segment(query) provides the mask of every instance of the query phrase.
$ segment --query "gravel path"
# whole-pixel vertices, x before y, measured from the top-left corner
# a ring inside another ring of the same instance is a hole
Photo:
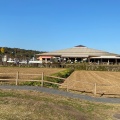
[[[0,85],[0,89],[8,89],[23,90],[30,90],[44,92],[46,93],[59,95],[72,98],[76,98],[85,100],[95,102],[111,103],[120,103],[120,98],[104,98],[92,97],[90,96],[77,94],[64,91],[60,90],[58,90],[50,88],[41,87],[31,86],[13,86],[7,85],[9,86]]]

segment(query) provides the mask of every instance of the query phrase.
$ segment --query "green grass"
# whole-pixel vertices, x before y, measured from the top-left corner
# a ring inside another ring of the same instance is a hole
[[[53,76],[62,78],[66,78],[69,77],[74,70],[72,69],[67,69],[65,70],[64,70],[60,72],[55,73],[50,76]],[[57,78],[53,78],[46,76],[44,76],[44,80],[57,83],[63,83],[64,81],[64,80]],[[24,82],[20,83],[20,85],[24,85],[35,86],[41,86],[41,82],[35,82],[31,81],[33,82]],[[58,88],[59,86],[54,84],[48,83],[44,83],[44,87],[49,87]],[[36,80],[41,80],[41,76],[37,78],[33,78]]]
[[[65,78],[69,77],[70,75],[74,70],[75,69],[66,69],[66,70],[56,73],[53,74],[53,76]]]
[[[77,99],[73,99],[65,97],[54,95],[47,94],[39,92],[31,91],[24,91],[4,90],[0,90],[0,120],[112,120],[113,118],[113,114],[118,112],[119,110],[120,112],[120,104],[115,104],[117,105],[111,104],[95,103]]]

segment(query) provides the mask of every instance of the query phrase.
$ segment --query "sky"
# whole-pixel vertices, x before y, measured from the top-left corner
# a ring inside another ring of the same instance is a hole
[[[120,0],[0,0],[0,47],[6,47],[26,49],[33,50],[44,51],[48,52],[58,50],[69,48],[79,45],[83,45],[87,47],[110,52],[120,54]]]

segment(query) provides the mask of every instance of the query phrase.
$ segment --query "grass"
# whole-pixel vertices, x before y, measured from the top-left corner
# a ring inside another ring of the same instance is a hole
[[[65,97],[38,92],[32,91],[23,91],[5,90],[0,90],[0,120],[111,120],[113,119],[112,115],[120,111],[120,104],[111,104],[95,103],[77,99],[73,99]]]
[[[51,74],[51,76],[63,78],[68,78],[66,77],[70,76],[70,74],[75,70],[71,69],[67,69]],[[53,78],[46,76],[44,76],[44,80],[56,83],[63,83],[64,81],[65,80],[57,78]],[[30,82],[32,81],[28,82],[29,81],[20,83],[20,85],[24,85],[35,86],[41,86],[41,82],[40,81],[38,82],[34,81]],[[59,86],[60,85],[56,85],[51,83],[44,83],[44,87],[49,87],[58,88]],[[39,77],[33,78],[36,80],[41,80],[42,79],[41,76]]]

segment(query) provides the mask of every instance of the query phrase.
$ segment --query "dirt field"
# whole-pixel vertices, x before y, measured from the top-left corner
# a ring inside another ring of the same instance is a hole
[[[54,68],[27,68],[13,67],[0,67],[0,73],[16,73],[18,70],[20,73],[24,73],[35,74],[42,74],[40,73],[45,72],[43,73],[49,75],[55,73],[56,73],[60,71],[64,70],[66,69]]]
[[[6,73],[4,74],[0,74],[0,78],[2,79],[2,78],[6,79],[10,78],[8,79],[15,79],[16,77],[17,72],[19,72],[19,79],[34,79],[38,77],[41,77],[42,71],[44,74],[45,75],[49,75],[62,71],[66,69],[54,68],[27,68],[13,67],[0,67],[0,73]],[[37,75],[30,75],[32,74],[39,74]],[[31,74],[29,75],[24,75],[26,74]]]
[[[70,77],[68,77],[64,83],[63,84],[63,85],[67,85],[68,83],[68,88],[72,90],[82,91],[89,92],[87,93],[91,92],[94,93],[95,87],[95,82],[96,84],[96,90],[97,94],[104,94],[102,95],[107,94],[105,95],[109,94],[110,95],[114,94],[118,94],[119,97],[120,93],[120,72],[114,72],[92,71],[76,71],[72,73]]]

